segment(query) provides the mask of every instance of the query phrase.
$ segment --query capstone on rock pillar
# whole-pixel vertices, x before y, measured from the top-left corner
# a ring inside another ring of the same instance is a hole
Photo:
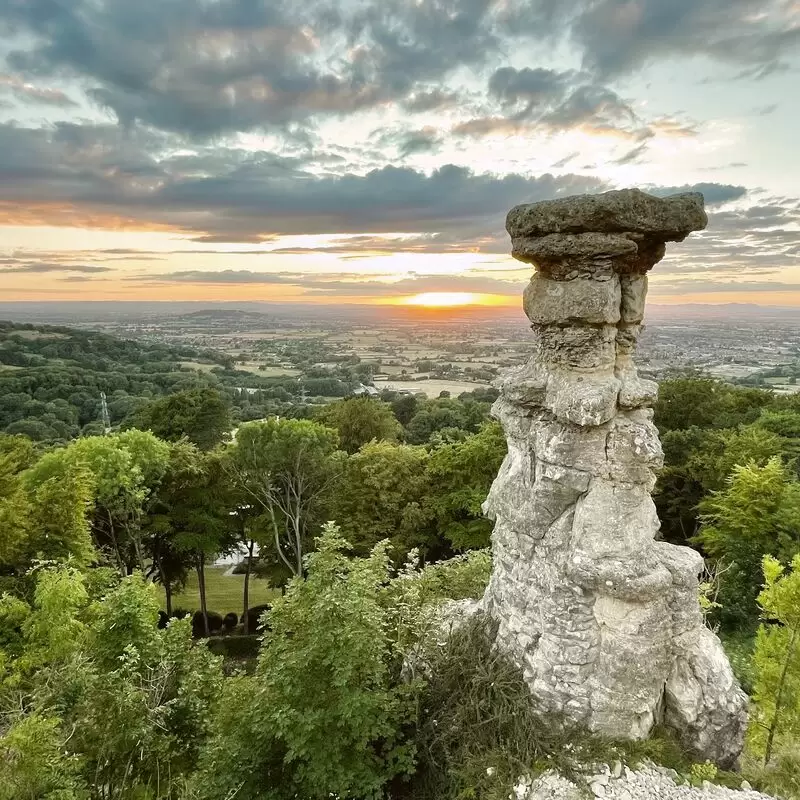
[[[495,568],[482,606],[499,623],[498,642],[519,664],[540,707],[596,732],[616,737],[643,738],[660,722],[674,728],[693,752],[727,767],[735,763],[742,748],[746,719],[746,697],[739,687],[717,637],[705,626],[698,600],[698,578],[703,561],[696,551],[655,540],[660,524],[651,495],[663,457],[651,406],[657,397],[657,384],[638,378],[633,356],[644,315],[648,271],[664,256],[666,242],[679,241],[708,224],[700,193],[658,198],[633,189],[517,206],[506,219],[515,257],[537,268],[524,294],[524,308],[534,330],[533,358],[504,377],[493,413],[503,423],[509,450],[483,509],[495,523],[492,541]]]

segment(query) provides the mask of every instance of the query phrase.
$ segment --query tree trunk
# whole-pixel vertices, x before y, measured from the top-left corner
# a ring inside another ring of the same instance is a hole
[[[764,759],[764,766],[767,766],[771,758],[774,738],[779,722],[781,707],[788,669],[794,658],[794,652],[797,641],[799,629],[795,628],[792,633],[787,649],[786,656],[779,681],[775,704],[775,711],[769,728],[769,732],[766,744]]]
[[[165,595],[166,613],[168,618],[172,618],[172,589],[171,584],[164,572],[163,565],[163,560],[160,547],[157,547],[155,551],[155,556],[160,580],[165,591]]]
[[[206,600],[206,593],[204,567],[204,553],[198,554],[198,564],[197,568],[200,597],[201,609],[203,620],[205,636],[208,638],[210,633]]]
[[[249,583],[254,546],[254,540],[250,539],[248,543],[248,551],[244,581],[243,598],[243,617],[244,633],[249,634],[249,621],[248,617],[249,603]]]
[[[172,618],[172,588],[169,582],[164,584],[165,593],[165,597],[166,613],[168,618]]]
[[[270,516],[274,534],[274,541],[277,552],[280,558],[287,567],[292,575],[296,575],[295,567],[287,558],[284,553],[280,541],[280,533],[275,515],[274,509],[270,506]]]

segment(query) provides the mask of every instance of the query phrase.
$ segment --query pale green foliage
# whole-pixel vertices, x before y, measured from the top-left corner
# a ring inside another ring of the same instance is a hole
[[[778,623],[762,624],[759,629],[753,658],[756,673],[752,698],[754,707],[749,732],[749,744],[755,754],[763,757],[765,764],[769,763],[774,751],[794,741],[800,733],[800,554],[793,559],[791,572],[787,572],[782,564],[772,557],[765,557],[763,563],[765,584],[758,600],[764,618]]]
[[[702,763],[696,763],[692,764],[690,772],[690,780],[693,785],[702,785],[704,781],[712,782],[717,778],[719,770],[716,765],[709,761]]]
[[[26,469],[33,460],[30,443],[21,437],[4,437],[0,447],[0,562],[21,572],[28,568],[34,559],[59,561],[84,566],[91,562],[96,555],[93,548],[87,514],[93,495],[93,477],[83,465],[74,465],[54,475],[45,477],[37,484],[31,485],[27,479],[34,468]]]
[[[235,716],[223,711],[218,737],[209,753],[198,788],[202,797],[217,798],[236,795],[237,800],[265,800],[382,797],[385,784],[395,776],[411,770],[414,752],[400,731],[412,716],[411,687],[400,684],[391,633],[391,616],[382,602],[390,568],[385,545],[378,545],[368,558],[349,559],[345,554],[347,545],[334,525],[326,525],[316,552],[308,556],[308,578],[292,580],[287,595],[276,603],[271,612],[256,676],[238,681],[225,701],[242,712]]]
[[[96,542],[112,554],[121,573],[126,573],[126,566],[137,565],[143,568],[144,558],[139,527],[145,505],[166,471],[170,454],[169,445],[147,432],[132,430],[115,435],[86,437],[72,442],[65,448],[47,453],[24,474],[24,484],[30,494],[35,495],[46,485],[70,480],[70,476],[77,472],[90,473],[93,491],[91,497],[93,531]]]
[[[58,719],[35,714],[18,717],[0,740],[0,800],[87,800],[90,796],[88,789],[80,776],[80,760],[65,750],[66,738]]]
[[[728,565],[722,582],[720,595],[724,616],[741,621],[754,619],[756,610],[755,597],[760,580],[761,560],[766,553],[785,561],[789,561],[800,548],[800,485],[779,458],[772,458],[763,467],[752,463],[734,468],[725,490],[712,493],[700,506],[703,526],[696,539],[712,557]]]
[[[466,552],[451,559],[426,566],[419,575],[422,596],[426,601],[445,600],[480,599],[488,583],[492,567],[491,552],[487,549]]]
[[[14,622],[16,633],[4,644],[6,677],[0,711],[14,711],[14,724],[0,740],[0,749],[16,753],[9,769],[9,783],[16,781],[38,798],[72,800],[86,794],[69,794],[80,776],[90,788],[89,797],[107,800],[172,799],[194,764],[210,725],[211,708],[222,686],[221,664],[206,647],[193,645],[189,620],[175,621],[164,630],[156,628],[157,604],[154,587],[137,574],[124,579],[99,599],[91,599],[83,575],[72,568],[39,570],[32,608],[5,597],[0,604],[0,615]],[[31,763],[41,756],[49,766],[41,772],[42,785],[31,783]]]

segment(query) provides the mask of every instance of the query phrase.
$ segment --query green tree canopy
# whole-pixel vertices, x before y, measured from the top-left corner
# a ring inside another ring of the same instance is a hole
[[[264,422],[251,422],[240,427],[226,463],[238,490],[260,506],[269,521],[275,554],[293,575],[301,575],[303,571],[303,556],[312,543],[314,534],[324,520],[323,516],[334,480],[341,471],[341,460],[336,457],[339,438],[337,432],[314,421],[272,418]]]
[[[382,401],[367,397],[354,397],[326,405],[315,414],[315,420],[338,431],[342,449],[349,453],[354,453],[362,446],[373,440],[395,442],[402,437],[402,428],[395,416],[390,405]]]
[[[233,425],[228,402],[217,389],[207,387],[181,391],[159,398],[138,410],[130,419],[130,426],[145,430],[150,430],[157,436],[167,441],[176,441],[185,436],[202,450],[209,450],[222,442],[231,430]]]

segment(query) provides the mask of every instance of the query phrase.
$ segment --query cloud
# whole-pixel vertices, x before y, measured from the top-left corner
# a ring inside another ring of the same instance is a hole
[[[589,73],[572,70],[562,71],[540,68],[522,68],[503,67],[493,72],[488,82],[488,95],[499,103],[504,117],[492,116],[472,120],[455,127],[454,133],[473,136],[531,131],[549,134],[576,129],[596,134],[609,134],[641,140],[657,135],[694,135],[696,131],[671,119],[657,119],[649,124],[639,118],[630,103],[609,87],[597,82]]]
[[[109,268],[95,265],[81,265],[61,263],[53,263],[33,262],[0,269],[0,273],[24,273],[37,274],[57,272],[73,272],[87,274],[112,272],[113,270]]]
[[[618,159],[614,160],[613,164],[622,165],[640,162],[640,157],[645,153],[649,145],[647,141],[631,149]]]
[[[435,111],[451,108],[456,105],[459,99],[459,95],[455,92],[447,92],[438,87],[427,91],[423,90],[413,92],[402,104],[405,110],[413,113],[417,113]]]
[[[144,282],[159,282],[205,284],[268,284],[299,285],[305,276],[299,273],[269,273],[227,269],[219,271],[187,270],[136,276],[126,279],[131,281]]]
[[[30,102],[61,107],[68,107],[78,105],[66,93],[60,90],[35,86],[22,80],[19,76],[0,74],[0,90],[4,87],[20,100]]]
[[[371,278],[366,280],[360,273],[340,273],[323,276],[288,272],[269,273],[246,270],[231,270],[213,271],[190,270],[150,275],[144,275],[129,279],[139,282],[176,283],[182,284],[273,285],[295,286],[309,296],[331,296],[388,297],[434,291],[453,291],[519,295],[526,281],[517,279],[509,281],[488,277],[472,275],[419,275],[398,279],[393,276],[382,276],[383,280]]]
[[[112,111],[123,125],[141,123],[199,138],[258,128],[286,129],[320,115],[343,115],[397,101],[421,111],[443,105],[446,95],[430,88],[458,66],[482,62],[502,44],[493,23],[493,0],[446,0],[438,4],[388,0],[379,3],[273,0],[210,0],[202,3],[192,0],[72,0],[68,3],[32,0],[0,4],[0,33],[24,37],[25,47],[13,47],[7,62],[24,75],[69,75],[93,85],[88,94],[94,101]]]
[[[665,196],[676,193],[695,192],[701,192],[704,196],[706,205],[719,205],[736,200],[742,199],[747,193],[747,189],[742,186],[714,183],[697,183],[699,184],[667,187],[651,186],[646,190],[658,196]]]
[[[792,3],[781,0],[635,0],[629,2],[602,0],[588,4],[574,0],[565,4],[578,12],[571,27],[572,38],[584,51],[584,67],[596,74],[608,77],[628,73],[648,62],[672,56],[705,55],[719,60],[748,67],[748,77],[762,76],[781,67],[781,60],[800,40],[800,29]]]
[[[524,105],[518,115],[527,117],[538,109],[551,107],[554,102],[563,98],[574,79],[575,73],[571,71],[563,72],[541,68],[524,68],[520,70],[510,67],[504,67],[496,70],[490,78],[488,86],[489,94],[497,98],[507,107],[513,107],[521,103]]]
[[[461,166],[445,165],[428,174],[407,167],[387,166],[364,173],[315,174],[305,170],[297,159],[222,150],[212,158],[202,154],[196,159],[172,156],[160,138],[153,133],[127,133],[112,126],[84,126],[58,125],[52,130],[0,125],[0,219],[18,222],[19,209],[24,209],[31,224],[88,224],[94,214],[101,221],[111,217],[131,226],[155,226],[197,234],[202,242],[262,241],[278,235],[337,233],[451,233],[470,241],[475,230],[503,230],[505,214],[511,205],[607,188],[601,179],[569,174],[536,176],[479,174]]]
[[[625,105],[607,85],[607,79],[629,74],[648,61],[701,54],[736,65],[740,73],[763,75],[781,68],[783,56],[800,40],[795,8],[786,0],[548,0],[438,0],[432,3],[409,0],[208,0],[68,0],[15,0],[0,3],[0,27],[8,69],[20,83],[14,91],[30,101],[66,106],[75,101],[59,89],[46,88],[48,80],[69,81],[90,101],[110,112],[126,127],[141,125],[199,140],[249,131],[276,131],[307,144],[316,120],[397,106],[411,114],[455,108],[462,93],[446,87],[451,75],[479,74],[511,53],[557,48],[567,40],[584,60],[580,87],[574,82],[577,74],[538,67],[497,69],[488,85],[493,98],[531,113],[547,100],[561,96],[563,108],[554,112],[554,124],[593,114],[625,116]]]

